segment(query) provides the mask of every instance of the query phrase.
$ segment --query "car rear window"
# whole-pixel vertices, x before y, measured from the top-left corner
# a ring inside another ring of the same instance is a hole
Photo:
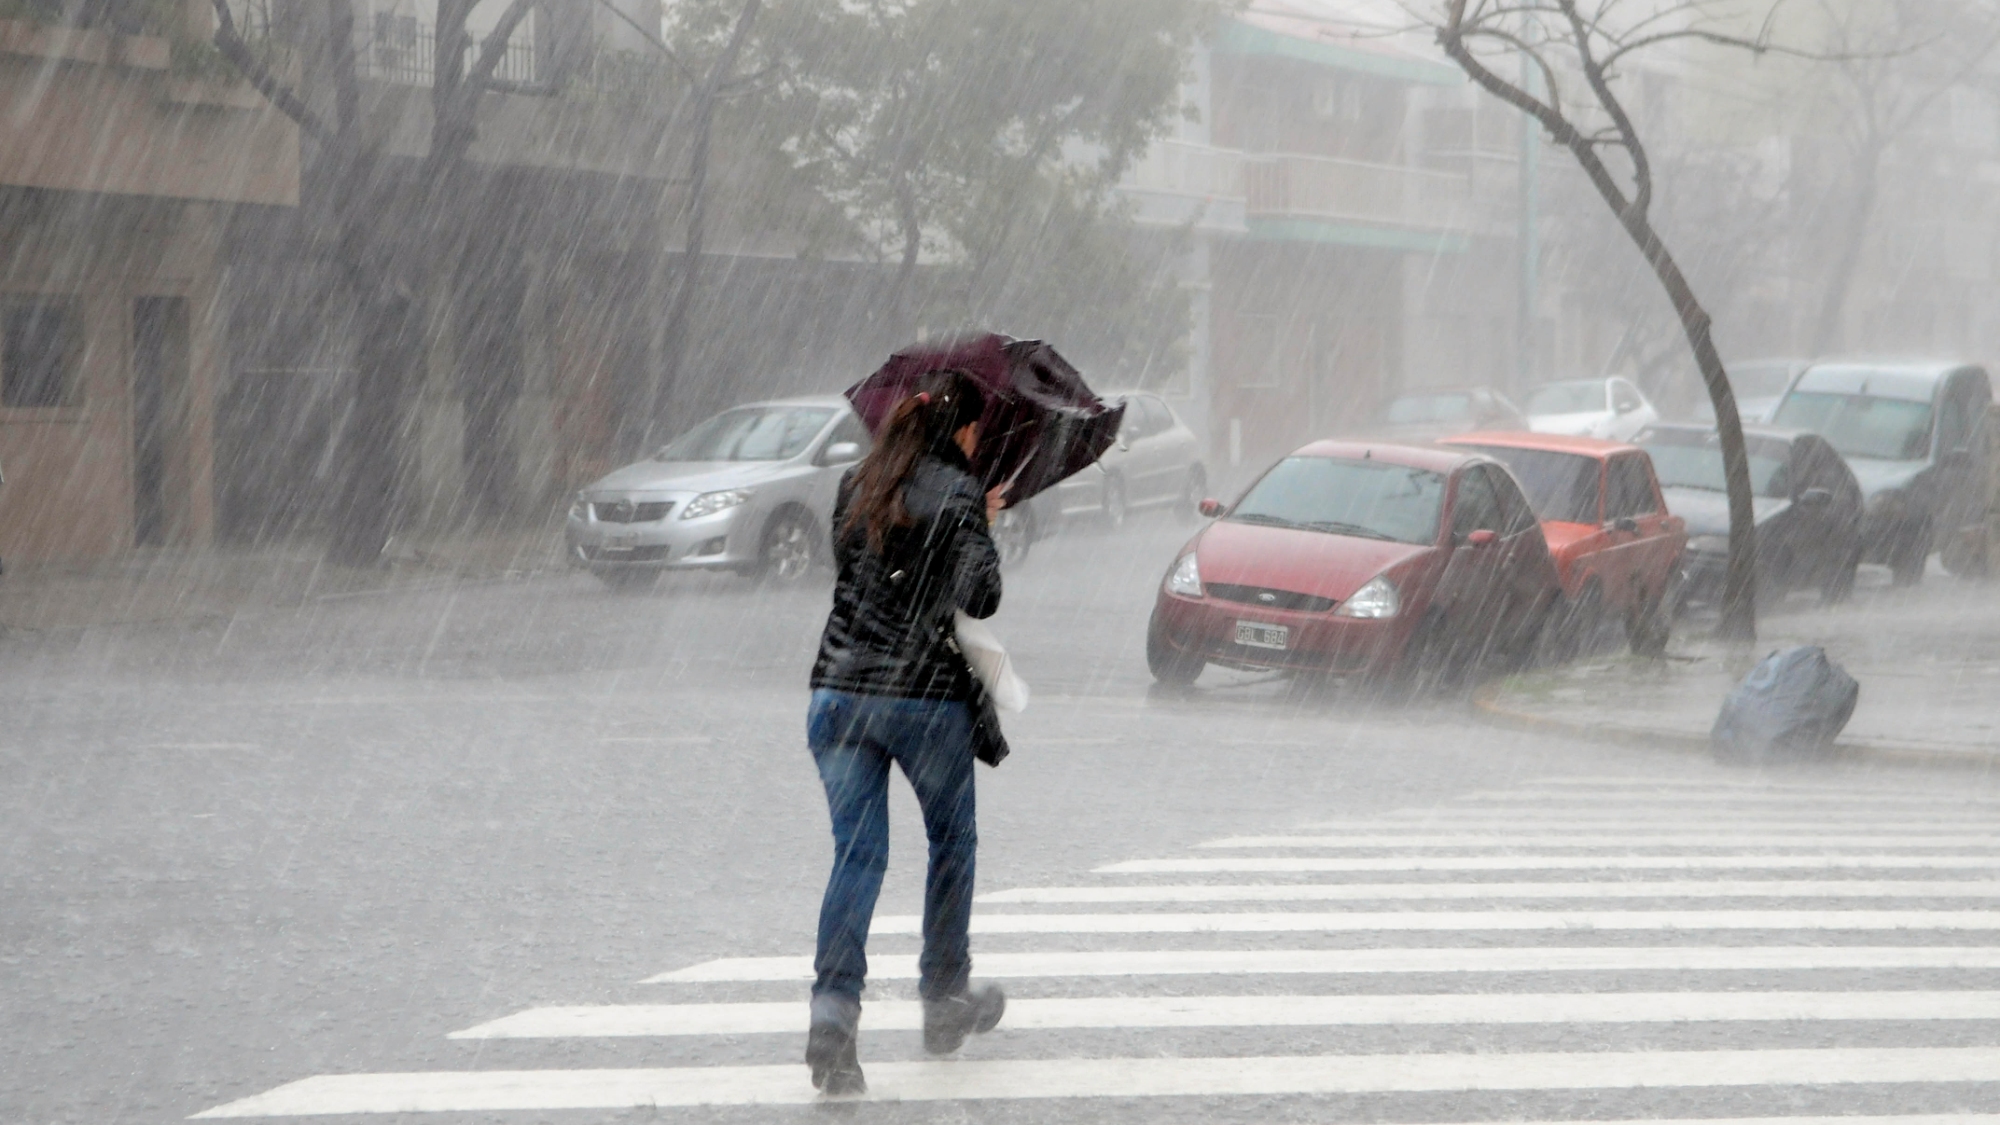
[[[1260,479],[1230,513],[1229,520],[1402,542],[1426,544],[1436,542],[1445,477],[1435,472],[1377,461],[1319,457],[1290,457],[1276,465]]]
[[[746,461],[781,461],[801,453],[835,412],[831,407],[745,407],[727,411],[703,422],[662,448],[654,458],[663,462]]]
[[[1907,461],[1924,459],[1929,452],[1932,412],[1929,403],[1871,396],[1795,391],[1786,397],[1774,417],[1774,425],[1818,433],[1845,456]]]
[[[1714,434],[1653,433],[1641,436],[1640,443],[1651,457],[1656,475],[1662,487],[1680,487],[1722,492],[1726,490],[1719,438]],[[1761,440],[1745,436],[1753,495],[1784,498],[1789,495],[1786,467],[1790,457],[1789,445],[1781,441]]]
[[[1510,448],[1501,446],[1470,446],[1504,464],[1519,483],[1537,517],[1544,520],[1595,524],[1598,520],[1599,461],[1595,458],[1553,451]]]

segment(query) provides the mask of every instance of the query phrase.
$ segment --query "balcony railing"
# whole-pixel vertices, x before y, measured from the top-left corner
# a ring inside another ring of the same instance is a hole
[[[1242,153],[1175,141],[1163,141],[1155,144],[1129,169],[1121,186],[1130,189],[1203,199],[1241,199],[1244,195],[1244,159]]]
[[[357,30],[365,40],[358,45],[357,60],[362,77],[390,83],[428,87],[433,84],[436,50],[434,29],[411,18],[388,12],[377,12],[372,25]],[[501,82],[530,86],[538,80],[537,54],[532,42],[510,41],[493,77]],[[478,57],[478,43],[467,43],[465,65],[469,69]]]
[[[1400,165],[1387,165],[1300,155],[1281,155],[1249,159],[1244,166],[1248,211],[1252,217],[1302,218],[1387,225],[1427,230],[1464,230],[1472,223],[1470,182],[1465,175]]]

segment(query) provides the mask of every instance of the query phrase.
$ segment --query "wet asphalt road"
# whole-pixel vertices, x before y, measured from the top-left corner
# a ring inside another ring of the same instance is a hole
[[[538,1005],[790,1001],[804,988],[788,981],[707,984],[668,993],[642,979],[720,958],[806,955],[829,851],[823,803],[803,743],[804,678],[828,598],[824,586],[775,593],[732,578],[672,577],[651,593],[610,593],[578,574],[321,600],[198,623],[0,637],[0,684],[10,720],[0,756],[0,1121],[163,1123],[310,1076],[399,1071],[743,1066],[794,1061],[798,1036],[452,1041],[447,1034]],[[1032,710],[1008,722],[1016,756],[980,778],[982,890],[1079,884],[1103,863],[1184,855],[1211,839],[1433,807],[1544,778],[1637,777],[1740,781],[1697,760],[1501,731],[1480,723],[1462,699],[1399,712],[1331,698],[1300,701],[1257,677],[1212,675],[1190,699],[1150,696],[1141,647],[1152,588],[1187,529],[1153,519],[1116,536],[1082,533],[1044,544],[1010,578],[999,628],[1038,693]],[[1513,1116],[1731,1116],[1853,1107],[1950,1112],[1991,1086],[1871,1087],[1856,1097],[1790,1087],[1764,1103],[1733,1094],[1434,1093],[916,1102],[899,1107],[539,1110],[476,1114],[477,1120],[766,1120],[832,1113],[844,1120],[1468,1120]],[[975,1042],[968,1059],[1596,1050],[1600,1032],[1561,1024],[1534,1028],[1083,1030]],[[1625,1039],[1650,1051],[1847,1044],[1816,1026],[1660,1026]],[[1983,779],[1816,768],[1780,780],[1942,800],[1989,792]],[[898,790],[885,915],[919,910],[922,854],[913,803]],[[1813,977],[1800,987],[2000,987],[2000,972],[1897,971]],[[1921,1025],[1895,1041],[1949,1047],[2000,1044],[1996,1021]],[[1292,949],[1298,935],[1162,936],[1146,949]],[[1019,997],[1118,995],[1116,979],[1019,983]],[[1362,932],[1311,940],[1315,949],[1466,943]],[[914,1033],[885,1031],[864,1046],[864,1060],[920,1059]],[[1408,991],[1411,978],[1344,977],[1307,991]],[[1228,992],[1298,991],[1299,980],[1246,974]],[[975,952],[1048,949],[1047,939],[976,937]],[[1133,949],[1133,938],[1062,938],[1062,949]],[[1214,979],[1184,978],[1168,991],[1218,991]],[[1677,988],[1643,972],[1615,987]],[[908,982],[885,982],[884,997],[908,998]],[[1764,987],[1725,973],[1719,988]],[[1902,944],[1991,938],[1925,935]]]

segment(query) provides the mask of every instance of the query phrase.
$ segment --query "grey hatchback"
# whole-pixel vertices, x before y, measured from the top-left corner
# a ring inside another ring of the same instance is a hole
[[[824,554],[828,525],[842,473],[865,454],[871,442],[865,426],[840,396],[819,396],[747,404],[715,415],[665,445],[649,459],[618,469],[579,491],[570,508],[564,531],[571,561],[612,585],[644,584],[666,570],[728,570],[790,584],[807,578]]]

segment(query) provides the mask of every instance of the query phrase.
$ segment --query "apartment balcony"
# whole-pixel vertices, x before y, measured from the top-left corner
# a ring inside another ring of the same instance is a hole
[[[1468,236],[1483,226],[1470,175],[1460,173],[1303,155],[1276,155],[1248,158],[1245,163],[1246,215],[1251,236],[1263,240],[1322,242],[1407,250],[1456,251],[1465,249]]]
[[[298,129],[246,85],[175,72],[172,43],[162,36],[123,33],[114,29],[0,20],[0,104],[9,108],[0,118],[0,184],[29,188],[240,203],[295,205],[298,198]]]
[[[1199,230],[1245,234],[1244,156],[1239,152],[1179,141],[1162,141],[1153,145],[1128,171],[1118,188],[1136,207],[1138,221],[1146,225],[1181,226],[1192,222]]]

